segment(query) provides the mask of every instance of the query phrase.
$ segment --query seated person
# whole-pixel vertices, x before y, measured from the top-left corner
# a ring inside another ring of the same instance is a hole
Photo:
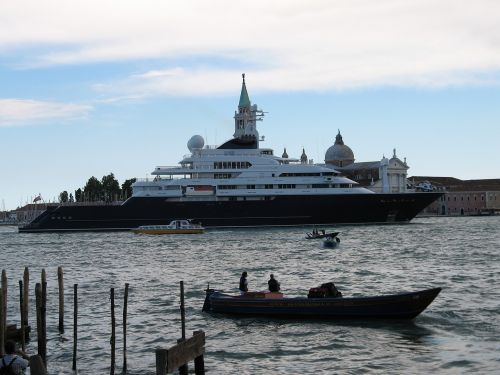
[[[272,292],[279,292],[280,290],[280,285],[276,279],[275,279],[273,274],[270,275],[270,279],[268,282],[269,291]]]
[[[5,368],[10,366],[12,373],[17,374],[24,374],[24,370],[28,367],[29,363],[27,360],[28,357],[24,353],[20,351],[16,351],[16,343],[11,340],[7,340],[5,344],[5,351],[6,355],[0,360],[0,369]]]

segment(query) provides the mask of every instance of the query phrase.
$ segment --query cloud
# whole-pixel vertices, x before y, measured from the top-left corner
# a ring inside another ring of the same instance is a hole
[[[42,2],[20,0],[0,5],[0,51],[30,51],[35,50],[18,59],[17,64],[30,67],[153,59],[166,60],[165,68],[146,71],[118,82],[109,82],[108,88],[115,86],[134,94],[165,94],[198,95],[223,92],[233,86],[235,72],[246,71],[258,90],[325,90],[382,85],[397,85],[434,87],[470,84],[489,84],[500,70],[500,1],[482,0],[458,3],[454,0],[361,0],[271,1],[259,0],[243,3],[226,0],[217,0],[209,2],[189,0],[146,0],[139,3],[131,0],[115,1],[109,0],[65,1],[46,0]]]
[[[65,120],[78,118],[86,115],[92,110],[91,106],[78,104],[41,101],[21,99],[0,99],[0,126],[12,126],[28,124],[35,122],[60,119],[65,119]]]

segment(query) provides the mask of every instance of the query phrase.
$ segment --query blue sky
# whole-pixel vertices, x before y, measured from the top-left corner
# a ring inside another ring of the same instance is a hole
[[[204,136],[206,145],[220,144],[233,135],[233,117],[241,87],[241,73],[245,72],[250,99],[268,113],[258,130],[266,139],[262,146],[273,148],[280,155],[286,146],[289,155],[299,157],[304,147],[308,156],[322,163],[326,149],[333,144],[338,128],[358,161],[369,161],[392,155],[394,147],[402,160],[406,156],[410,175],[450,176],[465,179],[500,178],[500,27],[500,2],[484,0],[459,4],[449,0],[262,1],[158,1],[30,1],[5,1],[0,4],[0,201],[11,210],[40,193],[45,200],[54,200],[63,189],[71,192],[84,185],[89,176],[101,177],[113,171],[120,182],[133,177],[147,177],[156,165],[174,165],[188,152],[186,143],[193,134]]]

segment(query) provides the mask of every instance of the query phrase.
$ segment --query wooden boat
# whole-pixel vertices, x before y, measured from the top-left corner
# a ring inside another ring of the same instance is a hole
[[[317,319],[335,320],[340,319],[371,319],[375,318],[382,319],[413,319],[423,311],[435,298],[440,293],[441,287],[413,292],[369,297],[338,297],[314,298],[298,297],[288,298],[279,293],[260,292],[254,293],[247,293],[241,296],[230,295],[211,289],[207,289],[203,311],[241,316],[260,316],[268,318]]]
[[[321,232],[314,232],[306,233],[306,239],[314,239],[329,238],[333,238],[337,236],[338,236],[339,232],[332,232],[326,233],[323,231],[319,231]]]
[[[204,232],[205,228],[198,224],[194,224],[189,220],[173,220],[167,225],[146,225],[133,229],[133,232],[137,234],[195,234]]]

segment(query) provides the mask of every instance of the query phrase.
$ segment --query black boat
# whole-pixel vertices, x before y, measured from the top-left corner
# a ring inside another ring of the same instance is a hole
[[[338,236],[339,232],[334,232],[316,231],[312,231],[314,232],[310,232],[306,233],[306,239],[313,239],[330,238],[334,238]]]
[[[408,222],[442,194],[433,192],[376,193],[343,176],[331,165],[310,164],[306,160],[290,159],[287,155],[275,156],[273,150],[258,146],[261,140],[256,125],[265,113],[250,103],[244,79],[236,118],[234,137],[218,147],[204,146],[204,139],[198,135],[193,136],[187,144],[191,154],[183,158],[177,167],[156,167],[152,174],[155,178],[136,181],[133,185],[133,196],[120,204],[87,202],[67,203],[49,206],[29,223],[18,228],[20,232],[102,231],[127,230],[148,225],[159,225],[181,218],[191,218],[203,223],[206,228],[311,225],[327,225],[339,223],[371,223]],[[386,186],[386,191],[392,191]]]
[[[257,316],[269,318],[314,319],[332,320],[343,319],[413,319],[426,309],[439,293],[441,287],[413,292],[367,297],[343,297],[309,298],[303,297],[289,298],[283,297],[281,293],[260,292],[256,293],[250,293],[240,296],[229,295],[212,289],[207,289],[206,299],[202,311],[239,316]]]

